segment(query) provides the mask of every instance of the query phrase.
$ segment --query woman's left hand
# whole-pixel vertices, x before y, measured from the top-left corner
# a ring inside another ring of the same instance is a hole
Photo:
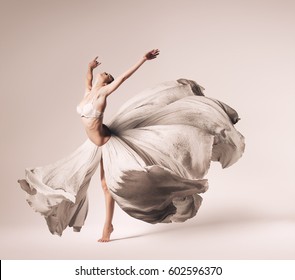
[[[144,55],[144,58],[148,60],[150,60],[156,58],[159,54],[159,49],[154,49],[150,51]]]

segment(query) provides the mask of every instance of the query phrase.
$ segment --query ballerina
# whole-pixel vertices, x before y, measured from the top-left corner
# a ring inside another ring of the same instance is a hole
[[[86,81],[86,88],[84,96],[77,108],[88,138],[77,150],[67,157],[47,166],[26,169],[26,178],[18,181],[27,194],[27,201],[33,209],[44,216],[51,233],[60,235],[67,226],[73,227],[75,231],[80,231],[86,218],[88,209],[87,191],[91,178],[100,164],[101,184],[105,196],[106,214],[102,235],[98,242],[108,242],[113,231],[112,222],[115,202],[127,213],[133,217],[149,223],[172,222],[182,222],[196,215],[202,201],[200,194],[207,190],[208,182],[204,177],[208,170],[211,160],[221,162],[223,169],[233,164],[241,157],[245,147],[244,138],[233,126],[240,119],[236,111],[220,101],[204,96],[204,89],[195,82],[187,79],[161,83],[155,87],[147,89],[124,104],[109,123],[103,124],[103,114],[106,108],[108,96],[118,89],[121,84],[138,70],[146,61],[154,59],[159,55],[159,49],[153,49],[145,54],[135,65],[115,79],[107,72],[98,73],[93,84],[93,70],[101,64],[96,56],[89,64]]]
[[[83,99],[77,108],[78,113],[81,115],[82,121],[89,139],[97,146],[102,146],[108,141],[111,136],[111,133],[107,126],[103,124],[103,113],[105,110],[107,103],[107,97],[112,93],[138,69],[148,60],[151,60],[157,57],[159,53],[159,49],[154,49],[147,53],[132,67],[121,75],[114,79],[111,74],[104,72],[97,75],[94,85],[92,85],[93,75],[93,69],[100,65],[101,63],[97,61],[98,56],[92,61],[89,64],[86,81],[86,87],[85,94]],[[101,160],[100,167],[101,183],[105,197],[106,209],[106,217],[102,237],[97,241],[102,242],[108,242],[113,229],[112,221],[114,209],[114,200],[110,194],[105,179],[102,158]]]

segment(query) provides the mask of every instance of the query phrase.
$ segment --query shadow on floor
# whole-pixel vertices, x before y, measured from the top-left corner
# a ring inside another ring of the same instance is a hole
[[[235,209],[227,209],[219,213],[206,218],[199,219],[195,219],[195,221],[190,222],[166,224],[164,227],[161,223],[161,227],[138,234],[124,237],[120,238],[112,239],[112,241],[115,241],[131,239],[160,234],[167,232],[183,231],[183,230],[187,231],[188,229],[195,230],[211,230],[217,230],[221,228],[232,226],[240,226],[241,224],[254,223],[259,224],[259,223],[282,222],[286,222],[295,223],[295,215],[286,215],[268,216],[255,213],[252,213],[248,211],[239,210]]]

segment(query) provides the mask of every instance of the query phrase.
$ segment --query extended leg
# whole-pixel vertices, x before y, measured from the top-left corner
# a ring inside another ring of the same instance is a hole
[[[99,242],[106,242],[110,241],[110,236],[113,230],[112,219],[113,219],[114,207],[114,200],[110,194],[110,193],[106,184],[106,183],[104,175],[103,162],[102,159],[100,165],[101,183],[103,190],[105,198],[106,212],[105,224],[104,225],[102,236],[98,241]]]

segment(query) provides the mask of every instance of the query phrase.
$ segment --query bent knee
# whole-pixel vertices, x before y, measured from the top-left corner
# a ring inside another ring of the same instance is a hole
[[[105,180],[101,180],[101,185],[104,192],[108,192],[108,188]]]

